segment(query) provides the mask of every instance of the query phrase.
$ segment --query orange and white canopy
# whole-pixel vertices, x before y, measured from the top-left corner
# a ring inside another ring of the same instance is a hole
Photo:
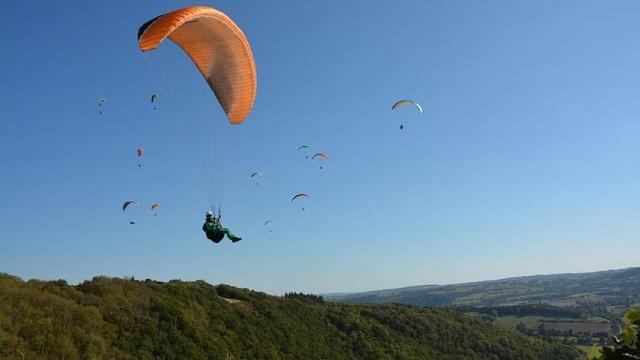
[[[246,119],[252,110],[255,99],[257,87],[257,78],[255,62],[249,43],[240,28],[225,14],[213,8],[202,6],[195,6],[181,9],[159,16],[143,24],[138,31],[138,40],[140,48],[143,52],[154,50],[168,37],[175,43],[190,57],[211,88],[232,124],[240,124]]]

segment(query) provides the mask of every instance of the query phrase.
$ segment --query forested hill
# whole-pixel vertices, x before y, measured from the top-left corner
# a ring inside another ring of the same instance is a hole
[[[330,300],[354,303],[404,303],[419,306],[446,306],[457,305],[490,306],[545,303],[557,306],[572,306],[578,304],[598,304],[627,307],[640,301],[640,267],[588,273],[545,275],[518,277],[499,280],[436,286],[436,285],[421,286],[347,294],[339,294],[327,296]]]
[[[167,283],[98,277],[76,286],[67,285],[65,281],[23,281],[16,277],[0,274],[0,359],[11,359],[302,359],[575,359],[578,355],[575,349],[534,339],[446,309],[421,309],[405,305],[354,305],[323,302],[321,297],[298,294],[276,297],[253,291],[223,285],[213,286],[202,281],[190,282],[172,281]]]

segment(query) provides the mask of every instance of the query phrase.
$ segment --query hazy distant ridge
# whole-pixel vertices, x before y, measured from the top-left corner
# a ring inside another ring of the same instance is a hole
[[[487,281],[446,285],[427,285],[344,294],[325,295],[329,300],[353,303],[403,303],[421,306],[439,306],[462,305],[485,306],[542,303],[550,303],[561,306],[583,301],[630,305],[640,300],[640,267],[585,273],[576,273],[526,276]]]

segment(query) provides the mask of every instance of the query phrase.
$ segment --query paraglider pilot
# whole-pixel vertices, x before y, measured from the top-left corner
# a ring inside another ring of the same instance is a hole
[[[223,239],[225,235],[234,243],[243,239],[236,236],[228,229],[223,227],[220,221],[221,217],[220,212],[216,218],[211,211],[207,211],[204,223],[202,229],[205,233],[208,239],[209,239],[215,243],[219,243]]]

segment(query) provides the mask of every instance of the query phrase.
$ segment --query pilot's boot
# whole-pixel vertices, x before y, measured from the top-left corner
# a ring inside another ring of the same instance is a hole
[[[243,239],[242,238],[235,236],[230,230],[225,228],[224,230],[228,238],[234,243],[239,241]]]

